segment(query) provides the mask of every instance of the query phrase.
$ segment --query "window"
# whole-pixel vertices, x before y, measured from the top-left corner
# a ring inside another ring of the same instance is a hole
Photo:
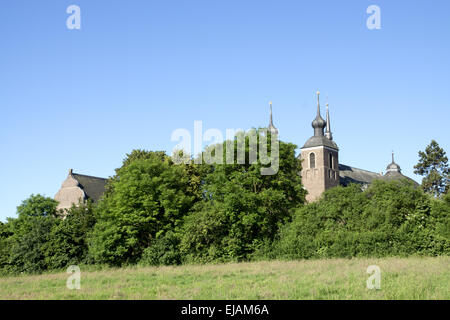
[[[310,153],[309,157],[310,159],[309,158],[310,162],[310,166],[311,170],[313,168],[315,168],[315,155],[314,153]]]
[[[334,169],[333,158],[333,156],[330,152],[329,155],[329,167],[332,169]]]

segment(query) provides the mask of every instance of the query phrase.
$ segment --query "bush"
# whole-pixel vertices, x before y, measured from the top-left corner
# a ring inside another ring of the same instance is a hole
[[[374,181],[370,187],[363,193],[358,185],[346,187],[336,187],[325,192],[319,201],[297,209],[292,222],[285,225],[282,229],[277,240],[273,245],[274,255],[279,258],[292,259],[351,257],[359,256],[368,257],[400,256],[413,255],[442,255],[450,253],[450,236],[449,228],[450,206],[448,202],[432,198],[419,189],[406,182],[391,181],[393,182]]]
[[[9,225],[4,223],[0,222],[0,274],[4,273],[8,264],[9,254],[10,256],[9,246],[7,242],[7,240],[12,234],[9,230]]]
[[[226,246],[228,228],[226,215],[211,200],[210,202],[199,202],[194,208],[192,213],[186,217],[181,234],[181,241],[180,248],[186,262],[200,262],[225,261],[227,256],[233,248]]]
[[[74,205],[68,210],[66,218],[57,222],[53,227],[49,236],[46,253],[46,263],[49,269],[55,269],[64,268],[70,265],[76,265],[89,263],[87,239],[88,235],[92,230],[95,223],[95,217],[93,211],[93,206],[91,202],[86,203],[80,203],[76,206]]]
[[[153,266],[166,265],[177,265],[181,264],[181,254],[179,248],[180,241],[178,236],[174,232],[169,232],[163,237],[158,238],[151,242],[150,246],[144,249],[140,263],[142,265],[149,265]]]

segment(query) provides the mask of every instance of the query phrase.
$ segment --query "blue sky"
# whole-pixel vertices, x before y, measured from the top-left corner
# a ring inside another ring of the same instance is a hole
[[[385,171],[393,149],[404,173],[420,182],[421,178],[412,173],[419,154],[433,138],[450,153],[449,107],[450,71],[450,1],[330,1],[233,1],[130,1],[70,0],[37,1],[3,0],[0,11],[0,174],[0,220],[16,216],[16,206],[34,192],[54,197],[71,167],[76,173],[105,177],[113,175],[127,153],[136,148],[171,151],[175,144],[169,137],[176,128],[185,128],[193,132],[194,120],[203,120],[203,129],[249,128],[268,125],[268,101],[273,100],[274,121],[280,132],[281,139],[301,146],[313,133],[311,122],[315,116],[316,90],[322,91],[322,104],[329,95],[332,131],[340,150],[340,162],[375,172]],[[366,27],[367,7],[374,4],[381,8],[381,30],[370,30]],[[81,30],[68,30],[66,8],[73,3],[81,8]]]

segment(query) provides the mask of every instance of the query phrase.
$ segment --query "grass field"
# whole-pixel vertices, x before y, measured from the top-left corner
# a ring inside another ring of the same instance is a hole
[[[65,283],[69,275],[65,272],[31,276],[5,277],[0,279],[0,299],[450,299],[450,257],[424,258],[414,257],[412,258],[355,259],[348,260],[344,259],[300,261],[279,261],[209,265],[193,265],[174,267],[133,267],[117,269],[92,270],[81,268],[81,290],[68,290]],[[369,276],[366,272],[368,265],[378,265],[381,270],[381,288],[370,290],[365,286]]]

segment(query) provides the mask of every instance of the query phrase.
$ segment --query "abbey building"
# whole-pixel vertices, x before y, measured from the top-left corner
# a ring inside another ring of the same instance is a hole
[[[318,199],[325,190],[340,185],[346,186],[350,183],[356,183],[365,188],[375,179],[389,180],[406,179],[412,181],[417,185],[415,181],[403,175],[399,165],[394,162],[394,157],[392,153],[392,161],[387,167],[385,174],[377,173],[352,167],[339,162],[339,147],[333,139],[328,104],[326,106],[326,120],[322,118],[321,114],[319,97],[320,93],[318,91],[317,96],[317,112],[312,124],[314,135],[308,139],[300,150],[299,158],[302,160],[302,170],[299,174],[301,175],[303,185],[307,192],[306,201],[312,202]],[[90,199],[94,202],[98,201],[104,192],[107,179],[74,173],[70,168],[68,177],[62,184],[61,188],[55,196],[55,198],[59,203],[58,209],[67,209],[74,203]],[[270,102],[270,117],[268,129],[272,132],[279,132],[273,123],[272,110],[272,105]]]
[[[317,96],[317,113],[315,118],[312,123],[314,131],[314,135],[306,141],[302,148],[299,156],[302,161],[302,167],[301,176],[304,187],[308,192],[306,199],[309,203],[318,199],[325,190],[340,185],[346,186],[350,183],[356,183],[361,184],[363,188],[367,187],[375,179],[387,180],[406,179],[411,181],[417,185],[415,181],[403,175],[399,165],[394,162],[394,157],[392,153],[392,162],[388,165],[386,174],[376,173],[361,169],[356,168],[339,163],[339,149],[332,136],[329,111],[327,103],[326,120],[321,117],[319,98],[320,93],[318,91]]]

